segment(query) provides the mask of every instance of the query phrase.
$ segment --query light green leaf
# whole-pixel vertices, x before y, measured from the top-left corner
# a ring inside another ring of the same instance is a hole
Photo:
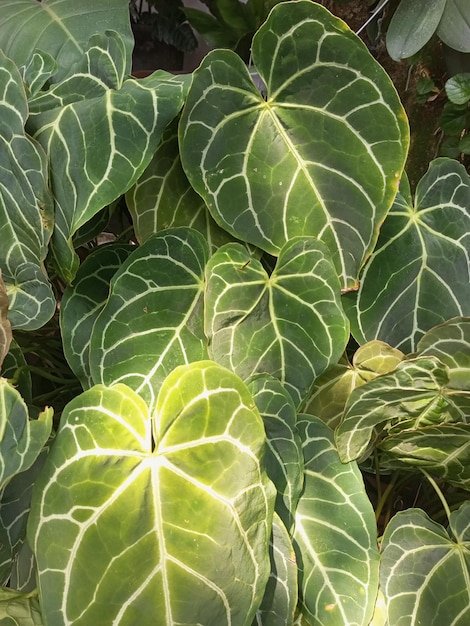
[[[241,59],[229,50],[218,50],[209,54],[195,73],[180,122],[181,161],[192,185],[203,198],[216,221],[235,237],[277,255],[286,241],[296,236],[317,236],[328,246],[344,288],[356,288],[359,270],[375,245],[379,227],[392,203],[402,171],[408,143],[408,128],[404,112],[388,76],[346,24],[315,3],[302,0],[278,4],[253,39],[252,61],[267,89],[267,100],[263,99]]]
[[[111,279],[125,260],[136,247],[123,244],[111,244],[104,246],[100,246],[90,254],[80,267],[75,278],[73,285],[66,288],[62,298],[60,312],[60,323],[64,354],[70,367],[79,380],[84,389],[91,387],[93,383],[90,371],[90,344],[93,326],[108,297]]]
[[[298,426],[303,442],[305,465],[305,488],[297,509],[294,542],[299,570],[299,583],[302,608],[306,624],[320,624],[326,626],[368,626],[373,614],[378,586],[378,552],[376,542],[376,526],[373,509],[366,493],[361,473],[354,462],[345,464],[340,461],[333,439],[333,432],[317,418],[309,417],[309,421],[299,421]]]
[[[434,356],[447,366],[449,374],[448,387],[457,389],[470,390],[470,318],[463,318],[454,318],[428,331],[420,340],[417,347],[417,353],[421,356]]]
[[[36,329],[45,324],[53,315],[55,308],[55,301],[50,284],[43,269],[43,265],[53,225],[53,204],[47,185],[46,157],[40,146],[25,134],[24,125],[28,115],[26,96],[19,71],[0,49],[0,242],[0,266],[9,301],[8,317],[13,328]]]
[[[265,462],[267,474],[278,490],[275,509],[288,531],[292,531],[294,520],[294,515],[303,486],[304,480],[302,445],[296,428],[297,414],[292,398],[277,379],[268,375],[261,374],[249,378],[246,382],[250,392],[263,420],[266,433],[267,444]]]
[[[470,587],[468,582],[470,575],[470,502],[466,502],[458,510],[451,513],[448,530],[430,519],[424,512],[418,509],[411,509],[398,513],[388,525],[383,536],[380,575],[380,582],[388,604],[388,626],[417,626],[423,624],[434,626],[450,625],[463,626],[470,621]]]
[[[467,104],[470,99],[470,73],[460,73],[454,76],[453,76],[446,81],[445,86],[446,94],[450,101],[459,105]]]
[[[446,0],[445,8],[437,30],[437,33],[441,40],[450,47],[462,52],[466,53],[470,52],[470,6],[466,0]]]
[[[470,402],[466,416],[467,423],[445,424],[433,426],[427,426],[416,431],[404,431],[385,438],[380,445],[380,466],[384,469],[416,469],[423,468],[445,481],[462,489],[470,490],[470,422]]]
[[[108,384],[123,382],[139,393],[149,405],[153,407],[159,387],[168,374],[177,366],[207,358],[207,342],[204,336],[202,310],[203,303],[204,271],[209,253],[206,241],[200,233],[190,228],[174,228],[154,235],[128,257],[112,280],[109,299],[96,320],[91,337],[90,354],[91,375],[94,382]]]
[[[16,341],[12,340],[9,351],[6,356],[0,369],[0,375],[11,383],[20,393],[25,402],[31,404],[32,402],[32,385],[31,376],[23,353],[20,347]]]
[[[232,239],[227,232],[218,227],[208,211],[204,202],[191,186],[182,168],[179,154],[178,135],[178,118],[165,131],[150,163],[135,185],[126,194],[126,202],[133,219],[134,229],[138,241],[142,243],[156,232],[172,227],[187,226],[200,231],[205,237],[209,245],[209,249],[215,249]]]
[[[40,112],[30,119],[28,127],[47,152],[50,169],[51,185],[55,201],[56,223],[52,242],[54,255],[61,274],[68,283],[73,279],[78,268],[78,259],[74,252],[71,239],[74,233],[104,207],[121,195],[138,179],[151,159],[166,124],[176,116],[182,104],[185,80],[162,72],[155,72],[152,76],[139,81],[132,79],[126,80],[120,89],[110,89],[101,83],[91,97],[84,99],[74,89],[70,93],[71,102]]]
[[[404,357],[403,353],[391,347],[386,343],[376,340],[360,346],[354,355],[351,364],[345,356],[336,364],[315,380],[311,394],[302,412],[319,417],[331,428],[335,429],[341,420],[346,402],[353,389],[360,386],[380,375],[393,371]]]
[[[418,341],[427,330],[453,317],[470,315],[470,179],[463,165],[454,160],[441,158],[432,162],[427,172],[417,186],[414,206],[409,205],[399,194],[381,230],[378,245],[362,275],[356,306],[357,321],[353,321],[353,330],[358,342],[380,339],[405,352],[414,352]]]
[[[0,624],[3,626],[43,626],[44,623],[42,618],[37,591],[25,594],[6,588],[0,589]]]
[[[339,282],[325,246],[314,238],[297,237],[284,244],[272,275],[268,276],[260,262],[253,258],[242,244],[227,244],[214,253],[207,266],[207,281],[205,301],[205,331],[208,338],[211,358],[235,371],[243,380],[256,373],[268,373],[278,378],[292,397],[297,407],[304,400],[315,378],[339,359],[344,350],[349,337],[349,326],[341,306]]]
[[[130,26],[128,0],[80,0],[80,4],[73,0],[44,0],[40,3],[35,0],[2,0],[2,10],[0,16],[0,49],[19,66],[27,64],[34,53],[38,50],[49,54],[57,63],[59,70],[53,80],[58,82],[67,74],[72,64],[81,57],[91,36],[110,30],[119,32],[125,43],[127,54],[126,73],[130,73],[133,38]]]
[[[5,358],[9,351],[12,339],[11,325],[7,317],[8,311],[8,300],[5,283],[3,282],[1,268],[0,269],[0,368],[2,368]]]
[[[201,624],[208,626],[249,626],[261,601],[270,570],[268,549],[275,493],[262,465],[265,438],[263,424],[246,387],[234,374],[212,362],[200,362],[175,369],[162,385],[154,415],[150,416],[143,400],[125,385],[97,386],[73,400],[64,411],[57,437],[35,491],[29,523],[29,537],[37,557],[41,602],[48,625],[103,626]]]
[[[270,545],[271,572],[265,590],[264,598],[253,622],[253,626],[292,626],[298,593],[297,566],[295,553],[289,533],[276,513],[273,519],[272,534]]]
[[[352,392],[345,407],[343,420],[336,431],[336,441],[342,461],[348,461],[360,458],[367,449],[375,428],[381,426],[394,433],[409,429],[415,430],[430,425],[437,425],[447,422],[465,422],[466,406],[468,409],[469,399],[465,400],[465,392],[461,392],[461,399],[456,391],[447,389],[449,379],[446,366],[433,357],[423,357],[400,363],[394,372],[378,377]]]
[[[429,41],[436,30],[446,7],[447,0],[427,0],[423,2],[419,0],[415,1],[402,0],[393,14],[386,35],[386,44],[389,55],[396,61],[413,56]]]

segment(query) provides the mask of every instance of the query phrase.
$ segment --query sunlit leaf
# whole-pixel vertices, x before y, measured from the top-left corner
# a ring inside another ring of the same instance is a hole
[[[0,591],[0,623],[4,626],[43,626],[45,623],[42,618],[37,591],[23,594],[11,589],[3,588]]]
[[[7,317],[8,311],[8,299],[6,291],[5,283],[3,282],[1,268],[0,269],[0,369],[9,350],[12,339],[11,325]]]

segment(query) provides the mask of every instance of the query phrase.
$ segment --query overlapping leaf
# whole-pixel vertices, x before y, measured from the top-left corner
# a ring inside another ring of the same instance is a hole
[[[71,238],[75,231],[95,215],[98,211],[121,195],[136,181],[150,161],[166,124],[174,118],[182,105],[184,86],[184,80],[161,71],[156,73],[146,79],[139,81],[131,79],[125,81],[120,89],[110,89],[101,83],[91,97],[81,99],[80,92],[76,92],[76,81],[72,80],[71,101],[63,106],[40,112],[30,119],[29,126],[31,131],[47,152],[50,169],[51,185],[55,201],[56,223],[53,239],[53,252],[62,275],[68,282],[72,280],[78,267],[78,259],[74,253]]]
[[[175,120],[166,130],[152,160],[138,181],[126,194],[126,202],[132,215],[136,236],[141,244],[153,234],[166,228],[184,226],[195,228],[204,234],[209,244],[210,249],[219,247],[231,239],[228,233],[219,228],[208,211],[204,202],[191,186],[182,168],[179,155],[178,134],[178,120]]]
[[[320,419],[312,417],[307,421],[300,421],[298,425],[303,443],[305,463],[305,488],[297,509],[294,539],[299,570],[300,597],[306,624],[321,624],[325,626],[367,626],[372,618],[378,586],[378,552],[376,544],[376,526],[373,510],[365,490],[361,473],[355,463],[342,463],[334,446],[333,433]]]
[[[344,462],[360,458],[366,450],[376,428],[385,428],[389,434],[396,434],[402,431],[418,429],[450,422],[467,422],[470,405],[470,396],[464,391],[459,393],[447,388],[449,380],[447,369],[436,357],[423,357],[401,362],[394,372],[379,377],[356,389],[351,393],[345,408],[343,420],[336,431],[336,440],[340,456]]]
[[[415,352],[417,343],[425,332],[453,317],[470,315],[470,179],[464,167],[455,160],[441,158],[432,162],[428,171],[417,186],[414,206],[399,195],[382,228],[378,246],[363,273],[357,299],[357,322],[352,326],[359,342],[378,338],[405,352]]]
[[[41,148],[25,134],[24,127],[28,114],[26,98],[20,74],[14,64],[0,51],[0,242],[0,265],[9,300],[9,311],[8,316],[13,328],[37,329],[49,320],[55,309],[55,298],[42,266],[53,227],[53,206],[47,183],[46,158]]]
[[[19,66],[27,64],[36,50],[43,51],[56,60],[58,67],[54,80],[59,81],[69,72],[71,65],[81,57],[91,36],[111,30],[121,33],[126,46],[126,73],[130,73],[133,39],[129,19],[129,6],[127,0],[81,0],[79,4],[74,0],[44,0],[40,2],[33,0],[2,0],[2,9],[0,13],[0,48]]]
[[[202,302],[204,282],[204,270],[209,253],[207,244],[202,235],[193,229],[185,228],[175,228],[156,234],[133,252],[123,264],[112,280],[109,299],[96,320],[93,330],[90,347],[90,369],[93,382],[108,384],[124,382],[139,393],[150,405],[154,404],[158,389],[163,380],[176,366],[207,358],[207,348],[203,328]]]
[[[41,601],[49,626],[130,625],[151,623],[157,626],[200,623],[209,626],[242,626],[251,624],[262,597],[270,571],[268,549],[275,492],[261,464],[265,439],[263,424],[245,385],[232,373],[212,362],[201,362],[175,369],[162,385],[154,415],[150,417],[144,401],[125,385],[97,386],[77,397],[65,410],[57,437],[38,485],[30,519],[29,534],[38,562]]]
[[[85,389],[92,386],[93,382],[90,371],[90,343],[93,326],[109,295],[110,281],[123,262],[135,248],[129,245],[119,244],[112,244],[108,246],[100,246],[90,255],[80,267],[75,278],[73,285],[66,288],[61,302],[60,321],[64,353],[71,368]]]
[[[417,626],[421,624],[432,626],[440,626],[444,624],[464,626],[470,619],[470,588],[468,583],[470,575],[470,503],[466,502],[460,509],[451,513],[448,530],[430,519],[424,512],[418,509],[412,509],[398,513],[388,525],[383,536],[380,575],[380,583],[388,603],[388,626]]]
[[[336,428],[342,417],[345,405],[353,389],[362,385],[380,375],[390,372],[395,369],[400,361],[404,359],[404,354],[381,341],[371,341],[357,349],[351,363],[346,356],[341,359],[339,363],[332,367],[315,381],[311,394],[302,412],[319,417],[332,429]]]
[[[0,367],[1,369],[5,358],[9,351],[12,338],[11,325],[7,317],[8,311],[8,298],[6,292],[6,288],[2,278],[1,267],[0,269]]]
[[[28,369],[24,355],[20,347],[16,341],[12,340],[9,351],[6,356],[0,369],[0,374],[3,378],[8,379],[19,392],[26,403],[32,403],[32,384],[31,375]]]
[[[253,258],[241,244],[228,244],[219,249],[211,258],[207,266],[207,281],[205,303],[205,327],[211,358],[235,371],[243,380],[256,373],[268,373],[278,378],[292,397],[296,406],[302,402],[316,377],[341,357],[349,337],[349,327],[340,303],[340,285],[324,244],[313,238],[299,237],[291,240],[282,248],[274,272],[268,276],[261,263]]]
[[[42,618],[39,600],[37,591],[29,593],[19,593],[11,589],[3,588],[0,592],[0,618],[2,626],[43,626],[45,623]]]
[[[230,51],[215,51],[207,56],[195,74],[181,119],[180,136],[182,162],[191,184],[204,199],[217,222],[236,237],[277,255],[286,241],[296,236],[317,236],[329,247],[344,288],[355,287],[359,270],[375,244],[379,228],[395,196],[407,149],[408,131],[405,115],[389,78],[360,41],[345,24],[319,5],[308,1],[278,4],[253,39],[252,60],[267,89],[267,100],[263,99],[241,59]]]

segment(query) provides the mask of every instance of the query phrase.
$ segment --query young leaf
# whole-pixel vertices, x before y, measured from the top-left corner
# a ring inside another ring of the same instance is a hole
[[[7,317],[8,311],[8,296],[7,298],[5,283],[3,282],[1,268],[0,270],[0,370],[1,370],[4,360],[10,349],[10,345],[12,340],[12,336],[11,325]]]
[[[354,462],[344,464],[340,460],[334,444],[333,433],[320,419],[312,417],[298,423],[303,445],[305,464],[305,488],[297,508],[294,542],[299,570],[299,582],[302,610],[307,624],[324,624],[330,626],[359,625],[364,626],[369,624],[373,614],[378,587],[378,565],[379,557],[376,542],[376,526],[373,509],[365,490],[361,473]]]
[[[40,598],[48,626],[87,626],[91,624],[129,626],[152,623],[158,626],[199,623],[208,626],[249,626],[262,599],[270,568],[268,551],[275,491],[262,466],[265,438],[263,424],[246,387],[234,374],[212,362],[200,362],[175,369],[162,385],[154,415],[150,415],[144,401],[125,385],[96,386],[74,399],[63,412],[60,428],[35,491],[28,532],[38,561]]]
[[[263,99],[242,60],[231,51],[218,50],[209,54],[195,73],[180,123],[181,160],[191,184],[204,199],[215,220],[235,237],[277,255],[286,241],[296,236],[316,236],[327,244],[344,288],[356,287],[359,270],[375,245],[379,227],[392,203],[402,171],[408,143],[408,129],[404,112],[389,78],[364,45],[342,22],[316,3],[301,0],[297,2],[278,4],[253,39],[252,52],[253,64],[267,88],[267,100]]]
[[[0,267],[9,300],[8,317],[13,328],[36,329],[45,324],[53,315],[56,303],[51,287],[43,269],[43,265],[53,225],[53,204],[47,184],[46,156],[40,146],[25,134],[24,125],[29,114],[22,80],[17,68],[3,53],[0,45],[0,169],[2,173],[0,181]]]
[[[430,519],[422,510],[415,509],[399,512],[388,525],[383,536],[380,572],[380,583],[388,604],[388,626],[417,626],[421,624],[436,626],[447,624],[464,625],[470,621],[470,587],[468,583],[470,575],[470,502],[465,502],[458,510],[451,513],[448,530]]]
[[[414,206],[408,203],[399,194],[383,226],[377,247],[363,273],[356,306],[357,321],[353,321],[353,330],[359,342],[375,339],[380,339],[405,352],[414,352],[418,341],[426,331],[451,318],[470,314],[470,179],[463,165],[453,160],[440,158],[432,162],[427,172],[417,186]]]
[[[124,382],[139,393],[152,408],[159,387],[168,374],[177,366],[207,358],[207,343],[203,329],[202,305],[205,267],[209,253],[207,243],[201,234],[191,228],[176,228],[160,232],[150,238],[130,255],[115,275],[111,283],[110,295],[94,324],[90,346],[90,369],[93,382],[108,384]]]
[[[29,593],[20,593],[14,590],[3,587],[0,591],[0,621],[3,626],[43,626],[44,623],[42,618],[39,600],[37,591]]]

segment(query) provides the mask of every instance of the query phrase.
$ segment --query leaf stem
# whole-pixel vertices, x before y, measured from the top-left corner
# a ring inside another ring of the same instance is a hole
[[[381,495],[377,503],[375,515],[377,523],[379,519],[385,504],[390,494],[396,485],[400,472],[396,471],[392,476],[390,481],[386,488]]]
[[[439,487],[436,482],[427,471],[422,468],[420,468],[421,471],[426,477],[431,484],[439,498],[442,504],[444,510],[446,514],[448,520],[450,523],[450,518],[451,512],[448,504],[441,489]]]

